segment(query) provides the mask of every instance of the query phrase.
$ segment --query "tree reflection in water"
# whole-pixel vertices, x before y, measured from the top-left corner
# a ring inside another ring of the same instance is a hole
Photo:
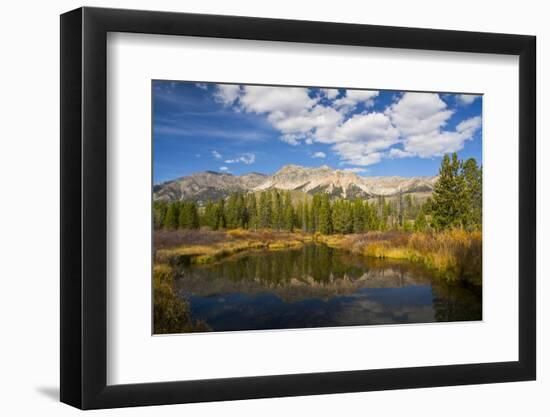
[[[310,244],[297,249],[272,251],[255,251],[237,255],[212,265],[182,267],[177,274],[176,285],[177,295],[190,301],[192,317],[204,321],[215,331],[317,327],[357,325],[481,320],[481,288],[465,288],[460,284],[449,284],[435,278],[428,270],[415,263],[383,259],[369,258],[318,244]]]

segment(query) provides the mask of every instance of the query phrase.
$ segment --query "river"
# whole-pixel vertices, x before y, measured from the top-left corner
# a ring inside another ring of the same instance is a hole
[[[412,262],[370,258],[331,248],[321,244],[311,244],[298,248],[274,251],[262,250],[242,253],[210,265],[182,266],[176,277],[177,296],[189,301],[192,319],[205,321],[213,331],[225,331],[324,327],[482,320],[481,288],[468,288],[460,284],[448,284],[437,278],[423,266]]]

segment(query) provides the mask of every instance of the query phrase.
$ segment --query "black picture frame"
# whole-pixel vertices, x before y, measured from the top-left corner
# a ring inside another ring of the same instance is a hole
[[[61,360],[61,401],[82,409],[90,409],[336,393],[534,380],[536,376],[536,78],[536,38],[532,36],[409,28],[241,17],[95,8],[84,7],[61,15]],[[519,293],[519,361],[505,362],[265,376],[107,386],[107,274],[107,180],[106,42],[108,32],[120,32],[328,44],[514,55],[519,56]]]

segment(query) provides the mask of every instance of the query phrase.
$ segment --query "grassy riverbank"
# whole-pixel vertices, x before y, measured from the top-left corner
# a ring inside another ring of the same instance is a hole
[[[256,249],[263,249],[276,250],[302,246],[305,242],[313,242],[314,236],[309,234],[286,232],[274,232],[269,230],[261,231],[250,231],[239,229],[227,231],[210,231],[206,230],[186,231],[155,231],[155,262],[162,263],[206,264],[214,262],[231,255],[244,251]]]
[[[154,334],[203,332],[211,330],[205,322],[197,320],[192,321],[188,302],[176,296],[174,289],[174,272],[171,266],[166,264],[155,264],[153,271],[154,311],[153,324],[154,322]]]
[[[481,285],[482,243],[481,232],[468,232],[461,229],[455,229],[438,232],[403,232],[399,231],[379,232],[371,232],[347,235],[332,235],[310,234],[297,232],[253,231],[236,229],[228,231],[210,231],[206,230],[184,231],[155,231],[155,263],[172,265],[181,264],[205,264],[215,262],[231,255],[248,250],[259,249],[277,250],[301,246],[306,243],[317,242],[366,256],[380,258],[402,259],[421,263],[447,281],[465,280],[475,285]]]
[[[481,232],[477,231],[470,232],[460,229],[450,229],[438,233],[432,232],[416,232],[412,233],[400,232],[371,232],[353,235],[342,235],[320,236],[316,239],[329,246],[339,248],[367,256],[380,258],[403,259],[424,264],[428,268],[436,272],[438,276],[448,281],[463,280],[475,285],[481,285],[482,275],[482,239]]]

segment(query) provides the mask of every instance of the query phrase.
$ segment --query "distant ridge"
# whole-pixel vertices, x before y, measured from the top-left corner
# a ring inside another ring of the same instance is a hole
[[[160,184],[154,185],[154,200],[172,201],[183,200],[205,201],[209,199],[224,198],[234,192],[253,192],[273,189],[297,191],[309,194],[322,193],[327,193],[333,198],[343,198],[347,199],[360,198],[366,199],[380,196],[389,197],[396,196],[400,194],[431,193],[438,176],[428,177],[400,177],[396,176],[378,177],[362,177],[353,172],[345,170],[335,170],[326,165],[314,168],[292,165],[284,165],[280,170],[272,175],[266,175],[255,172],[239,176],[227,173],[208,171],[197,173]]]

